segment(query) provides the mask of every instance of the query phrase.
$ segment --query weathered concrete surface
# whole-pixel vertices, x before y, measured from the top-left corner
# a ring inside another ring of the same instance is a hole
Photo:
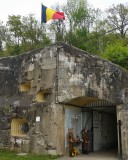
[[[89,103],[102,99],[118,105],[122,104],[127,107],[122,107],[126,109],[128,108],[128,72],[124,70],[120,67],[98,57],[82,51],[78,49],[62,43],[63,44],[57,44],[21,55],[14,57],[1,58],[0,61],[0,101],[0,147],[11,147],[15,144],[10,139],[11,123],[14,118],[20,117],[26,119],[29,125],[29,131],[26,136],[26,139],[23,139],[24,145],[26,144],[27,150],[31,152],[40,153],[65,154],[65,111],[64,104],[67,104],[81,107]],[[128,154],[125,146],[124,151],[125,157],[128,157]],[[123,122],[124,115],[118,116]],[[124,125],[125,133],[127,128]],[[35,121],[38,116],[39,121]],[[122,141],[125,142],[122,135]],[[124,144],[128,147],[127,143]],[[23,86],[24,83],[27,86]],[[37,93],[42,93],[42,95]]]
[[[128,105],[124,104],[126,105],[118,105],[117,108],[117,121],[120,120],[121,120],[121,136],[122,146],[123,158],[126,159],[127,159],[128,155]],[[120,151],[120,146],[118,146],[118,147]]]
[[[127,99],[128,95],[127,93],[128,87],[128,72],[127,72],[120,67],[111,63],[111,62],[101,59],[99,57],[91,55],[87,53],[72,47],[68,46],[64,46],[63,48],[59,50],[59,58],[58,58],[60,62],[58,66],[58,82],[59,86],[60,86],[58,90],[59,94],[59,101],[68,101],[71,99],[79,97],[90,97],[108,100],[109,101],[115,104],[118,104],[127,103]]]
[[[0,128],[0,148],[7,147],[13,149],[14,145],[14,141],[15,137],[16,137],[18,142],[20,142],[19,146],[23,152],[24,150],[36,153],[61,154],[64,152],[64,138],[60,141],[57,137],[64,137],[64,114],[63,107],[58,104],[56,109],[55,100],[55,96],[56,68],[56,54],[57,46],[53,46],[45,48],[44,50],[40,49],[20,56],[3,58],[0,59],[1,68],[1,79],[0,84],[1,88],[0,93]],[[18,136],[10,136],[11,130],[11,121],[18,117],[24,118],[28,121],[29,127],[29,131],[25,138],[20,138],[22,137],[17,138]],[[25,91],[20,91],[20,83],[30,83],[30,89]],[[38,92],[47,93],[44,99],[37,101],[36,98]],[[36,117],[40,117],[40,121],[36,123]]]

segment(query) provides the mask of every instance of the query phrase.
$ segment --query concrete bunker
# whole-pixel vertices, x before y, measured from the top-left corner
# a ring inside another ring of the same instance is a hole
[[[2,148],[6,147],[10,148],[10,133],[14,133],[14,130],[11,131],[11,122],[15,122],[16,114],[24,119],[26,119],[29,125],[29,131],[26,138],[20,138],[24,143],[30,152],[47,154],[51,153],[56,154],[65,155],[68,146],[67,137],[68,128],[73,127],[75,132],[75,136],[80,135],[80,132],[85,125],[90,132],[90,151],[103,150],[117,147],[117,139],[115,139],[117,129],[118,141],[118,153],[126,160],[128,157],[128,92],[128,72],[122,69],[122,68],[107,61],[71,46],[62,43],[58,43],[47,47],[43,49],[39,49],[25,54],[14,57],[0,58],[0,73],[1,79],[0,84],[1,88],[0,93],[0,128],[1,126],[0,135],[0,147]],[[111,124],[111,131],[114,129],[114,133],[115,137],[112,139],[113,135],[113,131],[108,133],[109,128],[109,124]],[[113,144],[109,141],[113,139]],[[16,107],[18,109],[16,113],[15,112]],[[115,120],[117,115],[117,123]],[[77,146],[81,149],[80,145]]]

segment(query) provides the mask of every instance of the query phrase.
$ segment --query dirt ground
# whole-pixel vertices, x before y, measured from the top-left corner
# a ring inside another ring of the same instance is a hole
[[[119,160],[117,156],[117,153],[114,151],[105,151],[103,152],[96,152],[90,153],[86,155],[87,154],[81,154],[75,157],[70,157],[72,158],[68,157],[62,157],[57,160]]]

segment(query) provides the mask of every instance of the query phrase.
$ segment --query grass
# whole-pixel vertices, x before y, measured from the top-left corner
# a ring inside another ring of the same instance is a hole
[[[58,158],[58,156],[47,155],[43,155],[29,154],[21,156],[22,155],[17,155],[17,152],[5,150],[0,150],[0,160],[54,160]]]

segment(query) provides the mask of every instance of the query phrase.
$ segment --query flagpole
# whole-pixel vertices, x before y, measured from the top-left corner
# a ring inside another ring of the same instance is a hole
[[[41,3],[41,25],[42,23],[42,7],[43,3]]]
[[[57,25],[57,30],[56,41],[58,42],[59,41],[63,41],[63,37],[64,29],[64,24],[62,19],[59,19],[58,22],[59,23],[55,25]]]

